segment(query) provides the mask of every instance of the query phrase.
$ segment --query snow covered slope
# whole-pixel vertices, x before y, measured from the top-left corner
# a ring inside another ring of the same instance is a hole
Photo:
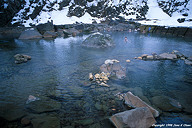
[[[14,15],[9,20],[11,24],[21,24],[27,27],[32,25],[36,25],[41,23],[45,23],[52,20],[54,24],[58,25],[67,24],[72,24],[78,22],[88,23],[92,23],[93,21],[100,22],[107,19],[119,19],[125,18],[126,20],[130,19],[134,19],[141,20],[137,22],[144,24],[150,24],[168,26],[183,26],[192,27],[192,0],[25,0],[19,7]],[[6,16],[5,12],[9,12],[13,7],[13,0],[8,0],[4,0],[1,4],[1,11],[0,16]],[[21,0],[14,0],[15,1],[23,1]]]

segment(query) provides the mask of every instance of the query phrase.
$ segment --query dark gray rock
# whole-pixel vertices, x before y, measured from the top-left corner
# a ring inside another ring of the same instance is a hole
[[[112,39],[110,35],[107,34],[105,35],[98,32],[96,33],[91,34],[88,38],[87,38],[83,41],[82,46],[93,48],[105,48],[114,46],[115,44]]]
[[[43,35],[46,31],[50,31],[54,32],[55,31],[54,27],[53,22],[48,22],[44,24],[40,24],[36,26],[38,31]]]
[[[182,106],[181,106],[179,102],[169,97],[165,96],[156,96],[151,99],[153,100],[151,100],[154,105],[163,111],[170,111],[177,112],[181,111]]]
[[[30,111],[34,113],[38,113],[51,112],[56,111],[60,109],[61,105],[60,103],[56,101],[46,97],[40,97],[40,100],[38,100],[31,102],[27,104],[26,103],[26,108]]]
[[[148,128],[152,126],[152,125],[156,123],[156,121],[153,116],[150,110],[148,109],[150,108],[144,107],[139,107],[141,108],[137,108],[130,110],[119,113],[116,114],[111,117],[110,120],[117,128]]]
[[[29,29],[24,31],[23,31],[20,36],[19,39],[38,39],[42,38],[42,36],[37,30],[33,29]]]

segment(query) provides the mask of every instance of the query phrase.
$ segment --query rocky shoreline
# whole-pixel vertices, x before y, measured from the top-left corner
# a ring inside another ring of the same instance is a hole
[[[64,37],[75,36],[79,35],[92,33],[96,32],[117,31],[126,31],[133,32],[138,31],[144,34],[149,33],[155,34],[159,34],[165,36],[171,36],[188,38],[192,38],[192,28],[188,27],[170,27],[162,26],[144,25],[131,21],[127,21],[121,22],[114,20],[110,20],[112,21],[106,21],[102,23],[98,24],[98,23],[87,24],[79,23],[73,24],[59,25],[55,25],[51,22],[46,23],[44,24],[40,24],[36,26],[30,27],[1,27],[0,30],[0,39],[14,39],[12,38],[21,39],[28,39],[45,38],[49,38]],[[24,37],[21,35],[25,35]],[[33,35],[32,37],[29,35]]]

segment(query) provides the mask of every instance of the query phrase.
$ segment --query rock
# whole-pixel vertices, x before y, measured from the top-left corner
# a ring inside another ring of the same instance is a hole
[[[81,33],[76,29],[74,28],[71,28],[63,30],[63,32],[66,37],[71,36],[75,37],[77,35]]]
[[[103,86],[108,87],[110,86],[102,82],[100,85]]]
[[[103,64],[100,68],[101,72],[103,72],[107,74],[110,74],[110,76],[115,76],[119,79],[121,79],[125,77],[126,77],[126,69],[124,69],[118,62],[120,61],[116,60],[107,60],[106,59],[105,64]]]
[[[57,117],[49,115],[46,115],[44,114],[39,116],[33,117],[33,118],[31,122],[34,128],[60,128],[61,126],[60,125],[60,121]]]
[[[185,64],[190,65],[192,65],[192,61],[191,61],[187,59],[185,59]]]
[[[124,96],[125,104],[129,105],[128,106],[128,107],[135,108],[141,107],[145,107],[149,108],[154,117],[158,117],[159,116],[159,112],[153,108],[143,101],[138,97],[134,95],[130,92],[127,92]]]
[[[143,59],[146,59],[148,55],[149,54],[144,54],[140,57]]]
[[[191,56],[187,58],[189,61],[192,61],[192,56]]]
[[[94,78],[92,73],[89,73],[89,80],[93,80]]]
[[[177,56],[175,54],[163,53],[159,55],[159,59],[162,60],[160,59],[165,60],[170,60],[177,59]]]
[[[176,20],[180,23],[183,23],[185,20],[185,18],[180,18]]]
[[[137,57],[137,59],[142,60],[142,57]]]
[[[153,60],[154,58],[154,56],[148,56],[147,55],[146,60]]]
[[[17,54],[15,55],[14,56],[16,65],[17,64],[24,63],[28,61],[29,60],[31,60],[31,56],[26,55],[22,54]]]
[[[90,118],[88,119],[87,119],[75,121],[76,124],[87,125],[93,124],[94,122],[94,120]]]
[[[50,31],[46,31],[43,35],[44,38],[53,38],[57,37],[57,33],[55,32]]]
[[[152,126],[152,125],[156,123],[156,122],[150,110],[148,109],[150,108],[144,107],[139,107],[141,108],[137,108],[130,110],[118,113],[114,115],[110,118],[110,121],[118,128],[148,128]]]
[[[26,100],[26,104],[27,104],[34,101],[39,100],[40,100],[40,99],[34,96],[30,95],[29,96],[27,102]]]
[[[95,78],[98,79],[100,78],[100,74],[96,73],[98,74],[95,74]]]
[[[132,62],[130,60],[126,60],[127,64],[128,63]]]
[[[185,56],[180,52],[176,50],[174,50],[173,49],[172,54],[174,54],[178,57],[176,58],[180,58],[184,57],[185,59]]]
[[[19,39],[38,39],[42,38],[42,36],[37,30],[33,29],[29,29],[24,31],[23,31],[20,36]]]
[[[25,125],[29,125],[31,122],[32,121],[28,118],[24,117],[21,119],[21,124]]]
[[[107,65],[108,64],[113,64],[113,60],[107,59],[107,61],[106,59],[104,63]]]
[[[35,113],[39,113],[48,112],[56,111],[60,109],[61,105],[60,103],[56,101],[46,97],[41,97],[40,100],[37,100],[33,102],[31,102],[25,106],[29,109],[29,110]]]
[[[46,23],[37,25],[37,29],[42,35],[47,31],[55,32],[55,31],[54,27],[53,22],[48,22]]]
[[[63,29],[58,29],[57,31],[57,35],[63,37],[64,37],[64,34]]]
[[[179,102],[169,97],[165,96],[156,96],[151,99],[153,100],[151,100],[154,105],[163,111],[167,111],[172,112],[170,111],[176,112],[181,111],[181,106]]]
[[[106,34],[107,35],[104,35],[98,32],[96,33],[91,34],[88,38],[87,38],[83,41],[82,46],[92,48],[105,48],[114,46],[115,44],[112,39],[110,35]]]

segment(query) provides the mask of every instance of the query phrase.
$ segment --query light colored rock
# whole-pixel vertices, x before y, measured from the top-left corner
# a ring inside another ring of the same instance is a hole
[[[177,56],[175,54],[163,53],[159,55],[159,59],[171,60],[176,59],[177,59]]]
[[[115,60],[117,59],[112,59],[113,62],[118,63],[121,61]]]
[[[148,128],[152,126],[152,125],[156,123],[156,121],[153,116],[150,110],[148,109],[150,108],[144,107],[139,107],[141,108],[137,108],[130,110],[119,113],[118,113],[114,115],[110,118],[111,122],[118,128]]]
[[[95,74],[95,78],[98,79],[100,79],[100,74],[96,73],[98,74]]]
[[[106,59],[104,63],[107,65],[108,64],[113,64],[114,61],[109,59],[107,59],[107,61]]]
[[[146,59],[149,60],[153,60],[155,58],[152,56],[147,56]]]
[[[191,61],[187,59],[185,59],[185,64],[190,65],[192,65],[192,61]]]
[[[137,59],[142,60],[142,57],[137,57]]]
[[[89,73],[89,80],[93,80],[94,78],[92,73]]]
[[[15,55],[14,56],[16,65],[17,64],[19,64],[27,62],[29,60],[31,60],[31,56],[26,55],[22,54],[17,54]]]
[[[138,97],[134,95],[130,92],[127,92],[124,96],[125,104],[127,104],[129,108],[130,107],[134,108],[141,107],[145,107],[149,108],[154,117],[158,117],[159,116],[159,112],[153,108],[143,101]]]
[[[108,87],[110,86],[108,85],[103,82],[99,85],[103,86]]]
[[[121,79],[125,77],[126,77],[126,69],[122,67],[119,63],[119,61],[115,60],[117,61],[112,60],[114,61],[110,60],[111,61],[107,60],[106,60],[105,63],[107,62],[106,61],[108,62],[107,63],[108,64],[103,64],[100,68],[101,72],[105,72],[104,73],[108,75],[106,76],[115,76],[119,79]]]

